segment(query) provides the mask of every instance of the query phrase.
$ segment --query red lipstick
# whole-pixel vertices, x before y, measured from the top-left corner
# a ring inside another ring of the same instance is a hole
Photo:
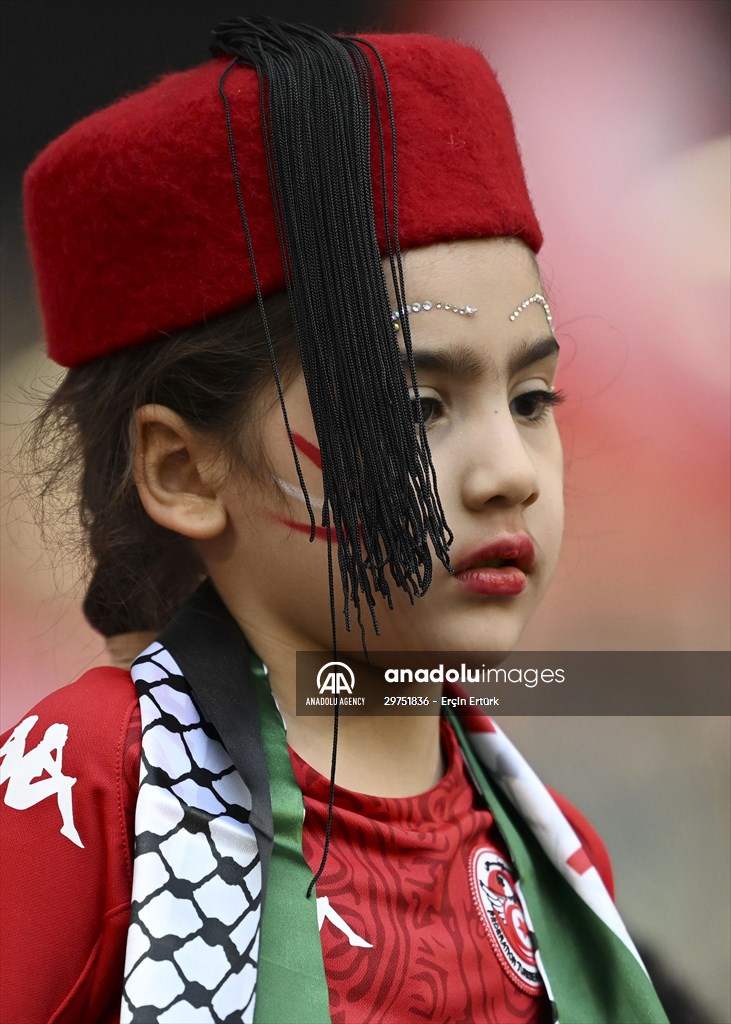
[[[520,594],[526,587],[526,576],[533,570],[535,563],[535,552],[533,543],[527,535],[521,534],[502,538],[474,551],[463,558],[454,566],[455,574],[454,578],[458,583],[474,593],[492,596],[514,596]]]

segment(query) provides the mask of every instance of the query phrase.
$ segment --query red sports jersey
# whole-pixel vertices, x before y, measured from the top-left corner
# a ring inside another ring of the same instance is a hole
[[[473,862],[483,853],[505,866],[503,884],[513,884],[509,856],[493,818],[468,778],[455,733],[442,719],[442,747],[448,769],[440,782],[426,793],[408,798],[376,798],[336,788],[330,847],[326,871],[318,883],[318,897],[326,896],[337,918],[323,922],[321,936],[333,1024],[398,1024],[402,1022],[429,1021],[492,1024],[547,1024],[551,1018],[549,1003],[531,953],[527,953],[529,981],[509,961],[520,956],[524,945],[511,932],[510,921],[497,933],[484,906],[490,904],[478,881],[473,885]],[[329,782],[290,750],[294,770],[305,798],[304,853],[313,872],[319,865],[328,807]],[[525,930],[517,898],[512,908]]]
[[[0,737],[3,777],[0,876],[2,888],[2,1019],[17,1024],[111,1024],[118,1021],[131,890],[133,825],[140,757],[140,718],[136,692],[127,671],[101,667],[41,701],[17,728]],[[511,950],[522,952],[520,916],[496,926],[490,915],[490,893],[496,884],[503,898],[511,883],[510,866],[489,812],[481,804],[465,774],[452,729],[442,726],[448,768],[445,778],[427,794],[403,800],[380,799],[338,790],[330,861],[317,893],[330,899],[321,933],[333,1021],[510,1021],[541,1020],[545,1002],[509,963]],[[311,867],[318,867],[327,802],[327,782],[293,754],[296,775],[305,792],[304,852]],[[558,802],[609,887],[608,861],[601,841],[570,804]],[[353,945],[347,929],[357,938],[371,945]]]

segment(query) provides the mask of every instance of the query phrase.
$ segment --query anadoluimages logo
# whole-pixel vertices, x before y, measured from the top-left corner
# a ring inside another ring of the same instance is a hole
[[[319,694],[331,694],[335,695],[346,694],[352,694],[355,684],[355,679],[353,671],[345,662],[333,661],[322,666],[317,675],[316,683]]]

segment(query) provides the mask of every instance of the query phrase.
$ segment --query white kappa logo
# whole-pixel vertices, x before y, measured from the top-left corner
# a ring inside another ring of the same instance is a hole
[[[20,810],[25,810],[52,796],[56,796],[62,821],[60,833],[79,847],[84,847],[73,820],[72,789],[78,779],[62,774],[62,752],[68,737],[68,726],[61,723],[54,723],[47,728],[45,734],[36,747],[26,752],[25,747],[28,735],[38,720],[38,715],[31,715],[18,725],[0,750],[0,783],[8,782],[4,799],[7,806]]]

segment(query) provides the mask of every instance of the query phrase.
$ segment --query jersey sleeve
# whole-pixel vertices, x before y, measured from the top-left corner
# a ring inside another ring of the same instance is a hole
[[[588,860],[597,870],[611,898],[615,900],[615,891],[614,880],[610,857],[603,841],[596,830],[581,812],[569,801],[565,797],[553,790],[549,789],[551,795],[578,837]]]
[[[1,961],[3,1019],[28,1024],[108,1023],[118,1019],[124,955],[131,892],[133,823],[140,754],[139,706],[130,674],[120,669],[102,668],[89,671],[76,682],[46,697],[15,727],[0,737],[0,894],[4,951]]]

